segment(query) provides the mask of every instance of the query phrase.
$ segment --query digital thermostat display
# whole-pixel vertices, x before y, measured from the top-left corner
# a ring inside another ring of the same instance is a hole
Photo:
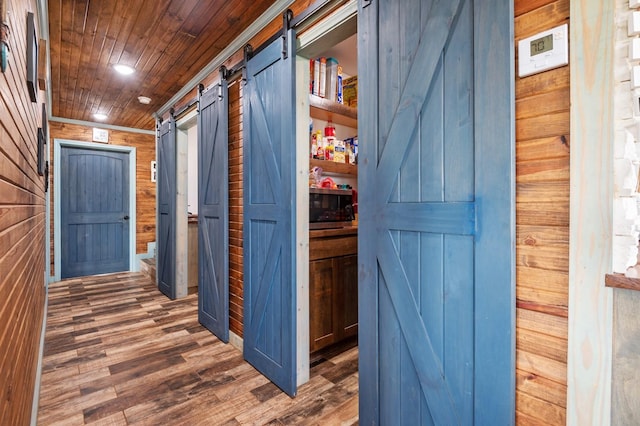
[[[565,24],[539,33],[518,42],[518,56],[519,76],[523,77],[556,68],[568,64],[568,25]]]
[[[530,42],[531,56],[537,55],[553,50],[553,33],[548,35],[534,40]]]

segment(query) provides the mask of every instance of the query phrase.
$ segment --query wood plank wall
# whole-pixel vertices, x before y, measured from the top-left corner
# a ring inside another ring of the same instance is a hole
[[[44,178],[37,173],[37,130],[41,125],[41,110],[45,92],[39,92],[38,102],[32,103],[27,92],[26,83],[26,45],[25,41],[27,12],[33,12],[38,33],[38,16],[35,0],[8,0],[9,52],[8,67],[5,73],[0,74],[0,425],[29,425],[37,373],[37,366],[46,293],[45,280],[45,205]]]
[[[155,160],[155,135],[113,130],[109,130],[109,144],[136,148],[136,237],[136,253],[147,253],[147,244],[155,241],[155,228],[156,218],[155,209],[156,185],[150,181],[150,173],[151,161]],[[50,121],[50,159],[51,178],[50,195],[51,215],[50,219],[51,227],[50,233],[51,243],[51,275],[55,273],[53,262],[54,258],[54,232],[53,225],[54,221],[53,170],[53,139],[60,139],[85,142],[91,142],[93,138],[93,128],[81,125]]]
[[[569,65],[553,70],[516,80],[516,222],[517,226],[516,267],[517,278],[516,387],[516,419],[518,424],[566,424],[567,379],[569,212],[569,176],[570,118]],[[569,22],[569,0],[515,0],[515,41],[534,35],[538,32]]]

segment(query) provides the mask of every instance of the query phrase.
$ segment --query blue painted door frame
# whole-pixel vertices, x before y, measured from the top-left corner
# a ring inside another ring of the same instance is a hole
[[[174,117],[170,116],[169,120],[162,123],[158,126],[158,134],[156,146],[157,164],[157,229],[156,233],[157,249],[156,261],[158,289],[169,298],[175,299],[177,291],[176,282],[176,197],[177,175],[177,142],[176,123]]]
[[[199,96],[198,127],[198,290],[198,316],[200,323],[208,329],[224,342],[228,342],[229,335],[229,226],[228,195],[229,191],[228,168],[228,96],[227,81],[223,78],[220,83]]]
[[[243,196],[244,326],[244,355],[246,360],[291,396],[296,395],[296,283],[295,232],[296,226],[295,157],[295,32],[289,29],[285,37],[277,39],[246,62],[243,102]]]
[[[359,294],[360,424],[479,424],[513,424],[515,420],[515,289],[514,267],[515,233],[513,2],[509,0],[461,0],[441,1],[406,0],[360,2],[359,7],[359,191]]]

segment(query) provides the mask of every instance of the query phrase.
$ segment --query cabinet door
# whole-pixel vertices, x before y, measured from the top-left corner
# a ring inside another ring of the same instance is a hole
[[[336,342],[335,330],[336,330],[334,318],[335,314],[334,309],[334,274],[333,259],[329,258],[310,262],[310,299],[309,303],[310,343],[310,351],[315,351]]]
[[[336,307],[340,320],[338,325],[340,338],[344,338],[357,335],[358,327],[358,259],[357,255],[351,255],[334,259],[335,267],[337,271],[336,300]]]

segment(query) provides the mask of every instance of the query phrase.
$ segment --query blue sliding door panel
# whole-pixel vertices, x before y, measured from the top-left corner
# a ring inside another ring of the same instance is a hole
[[[283,38],[278,39],[246,62],[246,84],[243,89],[243,150],[244,208],[243,237],[244,259],[244,355],[246,360],[291,396],[296,394],[296,355],[295,210],[296,203],[295,184],[295,57],[294,44],[296,39],[293,30],[288,30],[286,52],[283,56]]]
[[[119,152],[63,147],[61,151],[61,277],[66,278],[129,270],[129,154]]]
[[[157,281],[158,289],[170,299],[176,299],[176,230],[175,226],[176,220],[176,193],[177,171],[176,154],[177,156],[176,127],[174,118],[170,116],[170,119],[162,124],[159,129],[156,148],[157,162],[157,203],[158,207],[157,218],[157,253],[156,257],[157,269]]]
[[[359,11],[359,216],[359,296],[360,424],[452,425],[513,424],[515,420],[514,303],[514,164],[512,47],[513,5],[507,1],[452,0],[447,2],[405,0],[399,1],[361,3]]]
[[[201,95],[199,101],[198,130],[198,248],[198,299],[199,303],[198,316],[200,323],[226,343],[229,338],[229,255],[228,194],[229,190],[228,177],[228,107],[227,82],[223,79],[221,83]]]

